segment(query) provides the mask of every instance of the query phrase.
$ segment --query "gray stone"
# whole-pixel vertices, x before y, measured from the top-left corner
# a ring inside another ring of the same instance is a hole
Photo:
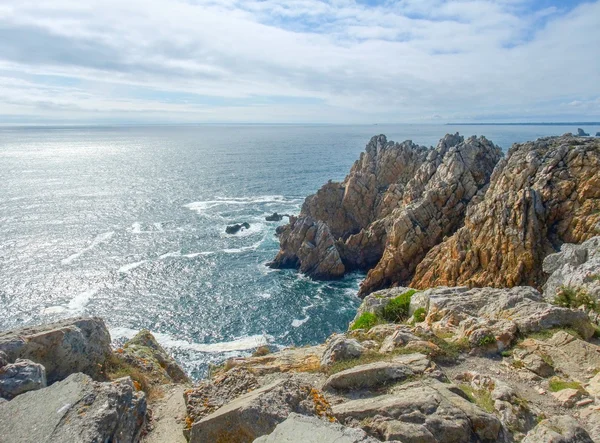
[[[326,348],[321,360],[321,366],[324,367],[329,366],[334,363],[340,361],[358,358],[366,351],[366,348],[360,344],[357,340],[348,338],[343,334],[333,334],[328,340],[326,344]]]
[[[333,406],[333,415],[341,422],[369,422],[370,432],[380,435],[387,440],[398,440],[404,443],[434,442],[439,443],[482,441],[494,442],[498,440],[502,429],[500,421],[493,415],[487,413],[464,398],[462,393],[456,386],[442,383],[432,379],[428,379],[395,387],[389,394],[363,399],[353,400]]]
[[[384,353],[388,353],[392,352],[395,348],[399,346],[404,346],[410,342],[419,341],[423,340],[411,332],[410,328],[403,326],[390,335],[385,338],[380,348],[379,352]]]
[[[364,431],[347,427],[334,423],[313,417],[309,417],[293,413],[283,422],[280,423],[270,435],[260,437],[253,442],[256,443],[326,443],[330,442],[341,443],[378,443],[379,441],[367,435]]]
[[[291,379],[280,379],[266,386],[257,389],[239,397],[192,425],[190,443],[220,442],[237,443],[248,443],[263,435],[271,433],[279,423],[283,422],[291,412],[295,412],[306,415],[318,415],[327,413],[327,405],[319,392],[306,383]]]
[[[0,368],[1,368],[7,364],[8,364],[8,356],[2,351],[0,351]]]
[[[383,361],[357,366],[337,373],[330,376],[325,383],[323,387],[324,390],[334,389],[343,390],[367,388],[371,388],[379,386],[403,381],[411,377],[423,374],[427,370],[432,367],[431,361],[423,354],[416,353],[414,354],[400,355],[389,361]]]
[[[535,353],[530,353],[524,350],[520,349],[516,349],[514,354],[523,364],[525,368],[542,377],[548,377],[554,374],[554,367],[546,360],[549,360],[549,357],[543,358],[541,354]]]
[[[0,369],[0,396],[10,400],[15,397],[26,392],[43,388],[47,386],[46,375],[45,368],[41,365],[28,360],[18,359],[15,363],[6,365]]]
[[[18,329],[0,333],[0,351],[5,352],[11,362],[19,358],[30,360],[43,365],[46,370],[47,380],[49,384],[65,378],[72,373],[83,372],[95,378],[101,376],[102,366],[110,354],[110,336],[103,320],[99,318],[86,318],[80,317],[43,325]]]
[[[542,420],[533,430],[532,429],[522,441],[522,443],[593,443],[593,441],[585,429],[573,418],[569,416],[555,416],[548,419]]]
[[[80,373],[71,375],[65,380],[58,382],[47,388],[25,393],[8,402],[0,404],[0,434],[2,443],[45,442],[52,443],[56,442],[83,443],[112,441],[122,443],[137,442],[144,422],[146,410],[146,402],[144,394],[136,391],[129,377],[112,382],[104,383],[95,382],[86,375]]]

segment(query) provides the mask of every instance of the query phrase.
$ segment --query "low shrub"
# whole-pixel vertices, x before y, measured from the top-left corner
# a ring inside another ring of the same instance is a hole
[[[427,313],[426,309],[422,307],[417,309],[416,309],[414,313],[413,314],[413,318],[415,322],[419,323],[424,321],[426,317]]]
[[[409,308],[410,303],[412,296],[418,291],[411,289],[396,297],[389,300],[387,304],[383,309],[382,316],[386,321],[391,322],[400,322],[408,318]]]
[[[555,305],[568,308],[576,309],[582,306],[589,311],[598,311],[598,306],[597,301],[584,290],[582,289],[577,289],[566,286],[562,286],[555,297],[554,302]]]
[[[380,323],[381,323],[381,319],[375,314],[370,312],[365,312],[351,325],[350,329],[352,330],[363,329],[367,330]]]
[[[487,412],[492,413],[495,411],[494,402],[489,391],[485,389],[473,389],[470,385],[462,384],[458,386],[465,394],[471,402],[476,404]]]

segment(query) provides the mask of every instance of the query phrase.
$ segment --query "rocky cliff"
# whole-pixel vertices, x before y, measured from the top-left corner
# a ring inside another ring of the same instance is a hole
[[[424,288],[442,285],[461,285],[507,287],[524,284],[541,287],[545,280],[541,262],[548,254],[556,252],[563,243],[580,243],[597,234],[596,226],[600,220],[600,144],[599,140],[569,136],[542,138],[537,141],[514,145],[495,169],[489,188],[481,202],[471,206],[467,212],[463,227],[448,239],[432,249],[418,266],[411,287]]]
[[[352,269],[369,269],[374,266],[363,288],[364,293],[408,279],[412,274],[416,265],[430,249],[461,226],[466,208],[474,197],[485,190],[494,166],[501,157],[501,150],[483,137],[466,139],[457,134],[445,136],[435,148],[425,148],[408,141],[401,143],[388,142],[384,135],[373,137],[343,183],[328,182],[314,195],[307,198],[298,217],[293,219],[279,231],[281,250],[270,266],[275,267],[295,267],[315,278],[337,278]]]
[[[541,262],[548,255],[557,251],[563,243],[581,243],[597,233],[595,226],[600,220],[600,148],[599,140],[572,136],[550,137],[512,146],[505,159],[494,144],[482,137],[465,139],[457,134],[445,136],[435,148],[425,148],[408,141],[400,144],[388,142],[384,136],[373,137],[343,183],[328,182],[314,195],[307,197],[299,215],[279,230],[281,250],[270,266],[296,268],[316,279],[338,278],[351,269],[368,270],[358,295],[364,296],[376,290],[397,285],[409,285],[416,288],[457,285],[507,287],[524,284],[540,288],[546,281]]]

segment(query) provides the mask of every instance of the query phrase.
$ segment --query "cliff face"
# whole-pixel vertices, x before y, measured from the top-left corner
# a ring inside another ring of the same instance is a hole
[[[443,285],[452,286],[456,285],[510,287],[523,284],[541,287],[545,279],[541,262],[549,254],[557,251],[562,243],[580,243],[596,234],[595,225],[600,221],[600,144],[598,140],[567,136],[546,138],[513,146],[505,159],[498,164],[491,179],[490,186],[481,202],[470,207],[463,226],[451,237],[431,250],[417,267],[411,286],[421,288]]]
[[[466,139],[456,134],[445,136],[435,148],[426,148],[407,141],[399,144],[390,142],[382,135],[372,138],[365,151],[342,183],[329,182],[315,194],[307,198],[297,219],[292,219],[280,232],[281,251],[270,265],[275,268],[295,267],[315,278],[325,279],[341,277],[347,270],[372,268],[360,291],[365,294],[377,289],[409,280],[419,262],[431,248],[461,227],[466,209],[472,199],[485,190],[494,167],[502,155],[500,149],[483,137]]]

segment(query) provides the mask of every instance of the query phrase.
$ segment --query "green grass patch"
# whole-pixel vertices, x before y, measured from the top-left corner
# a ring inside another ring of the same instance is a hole
[[[326,371],[327,375],[332,375],[339,372],[361,365],[367,364],[379,361],[391,360],[397,353],[383,354],[373,351],[369,351],[364,353],[359,357],[354,359],[338,361],[329,366]]]
[[[426,317],[427,313],[426,309],[422,307],[417,309],[416,309],[413,314],[413,318],[415,322],[419,323],[424,321]]]
[[[400,322],[408,318],[409,308],[410,303],[412,296],[418,291],[411,289],[396,297],[389,300],[387,304],[383,309],[382,314],[383,319],[390,322]]]
[[[487,412],[492,414],[495,410],[494,405],[494,401],[491,396],[491,393],[486,389],[475,389],[469,385],[463,384],[459,385],[459,387],[465,394],[471,402],[477,405]]]
[[[103,371],[108,380],[116,380],[116,379],[129,376],[133,382],[136,389],[143,391],[146,395],[149,401],[160,397],[161,395],[160,391],[153,387],[151,382],[147,376],[142,370],[116,355],[115,354],[111,354],[104,364]]]
[[[551,392],[558,392],[565,389],[574,389],[578,390],[583,391],[583,389],[580,383],[573,381],[566,381],[557,377],[553,377],[549,382],[549,387]]]
[[[534,332],[527,333],[524,338],[530,338],[540,340],[545,340],[551,338],[556,332],[563,331],[579,339],[582,339],[581,335],[575,330],[571,328],[566,327],[564,328],[552,328]]]
[[[483,347],[496,343],[496,339],[495,336],[491,335],[486,335],[480,338],[477,343],[478,346]]]
[[[574,309],[580,308],[582,306],[589,311],[599,311],[598,302],[583,289],[564,286],[561,287],[555,297],[553,303],[558,306]]]
[[[376,314],[369,312],[365,312],[352,324],[350,328],[351,330],[364,329],[369,330],[374,326],[378,324],[382,323],[382,321]]]

